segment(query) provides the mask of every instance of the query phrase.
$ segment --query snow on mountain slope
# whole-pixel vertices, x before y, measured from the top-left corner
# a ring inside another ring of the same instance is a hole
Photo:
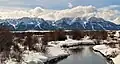
[[[41,18],[36,18],[22,17],[24,18],[16,19],[10,19],[0,20],[1,21],[0,26],[1,27],[10,28],[8,29],[15,31],[13,30],[19,31],[34,30],[54,30],[58,29],[71,30],[77,30],[75,29],[82,30],[118,30],[120,29],[120,25],[115,24],[109,21],[107,21],[101,18],[92,17],[88,18],[83,18],[79,17],[73,18],[66,17],[55,21],[56,20],[45,20]]]
[[[117,17],[113,22],[116,24],[120,24],[120,17]]]
[[[55,25],[59,26],[64,29],[66,28],[69,29],[74,29],[87,30],[119,30],[119,26],[109,21],[107,21],[101,18],[91,17],[89,19],[85,19],[78,17],[76,18],[74,18],[70,21],[71,18],[69,18],[66,22],[66,19],[61,19],[55,22],[58,23]],[[68,22],[69,20],[69,24]]]

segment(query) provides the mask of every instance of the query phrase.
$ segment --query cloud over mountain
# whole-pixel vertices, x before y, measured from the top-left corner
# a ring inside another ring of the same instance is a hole
[[[110,8],[119,7],[118,5],[110,6],[107,8],[108,7],[101,8],[97,8],[93,6],[89,5],[91,6],[80,6],[74,7],[70,9],[58,10],[54,10],[44,9],[40,7],[37,7],[33,9],[20,9],[22,10],[18,9],[12,9],[8,10],[10,9],[3,10],[5,9],[0,9],[0,18],[3,19],[10,18],[14,18],[29,17],[34,17],[43,18],[47,20],[56,20],[60,19],[64,17],[84,17],[88,18],[91,17],[95,16],[93,17],[98,17],[102,18],[106,20],[110,20],[113,21],[119,17],[120,15],[120,11],[112,9]],[[119,19],[118,21],[117,19],[117,23],[120,23]]]

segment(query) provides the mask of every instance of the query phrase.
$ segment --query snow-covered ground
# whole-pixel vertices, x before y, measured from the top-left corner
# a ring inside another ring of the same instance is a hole
[[[99,51],[106,56],[112,56],[110,58],[112,59],[115,64],[120,64],[120,49],[118,48],[112,48],[106,45],[97,45],[93,47],[94,50],[98,50]]]
[[[102,44],[114,44],[118,43],[118,41],[116,40],[109,39],[111,40],[103,40],[99,43]]]
[[[49,47],[49,48],[48,52],[49,56],[53,57],[53,56],[66,55],[69,53],[63,49],[59,47]]]
[[[112,59],[115,64],[120,64],[120,53],[117,57],[113,58]]]
[[[95,50],[97,50],[101,52],[106,56],[110,55],[111,57],[114,53],[114,55],[118,55],[120,52],[120,50],[117,48],[110,48],[109,46],[105,45],[97,45],[92,48]]]
[[[28,64],[26,63],[30,64],[32,62],[36,64],[39,62],[43,63],[41,62],[44,62],[41,60],[47,60],[48,58],[41,53],[36,52],[32,51],[25,51],[25,53],[23,55],[23,60],[21,64]],[[8,64],[16,64],[18,63],[12,60],[14,59],[11,59],[5,62]]]
[[[86,37],[80,40],[74,40],[67,37],[68,38],[64,41],[54,41],[48,42],[48,45],[52,46],[56,46],[59,47],[65,45],[69,46],[82,44],[87,44],[85,45],[90,44],[95,44],[94,40],[90,40],[88,36],[86,36]]]
[[[25,51],[23,55],[23,59],[22,63],[19,64],[38,64],[39,63],[43,64],[43,62],[47,61],[49,58],[58,56],[58,57],[62,55],[64,56],[65,55],[70,55],[66,52],[64,52],[66,51],[58,47],[48,47],[48,53],[46,56],[44,53],[31,51]],[[7,60],[6,63],[7,64],[17,64],[17,62],[13,61],[15,59],[9,59],[11,60]]]

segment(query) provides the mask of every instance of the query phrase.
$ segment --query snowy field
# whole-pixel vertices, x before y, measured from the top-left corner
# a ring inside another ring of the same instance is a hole
[[[119,64],[120,62],[120,49],[118,48],[112,48],[107,45],[97,45],[93,47],[94,50],[98,50],[99,51],[106,56],[108,56],[112,59],[115,64]]]

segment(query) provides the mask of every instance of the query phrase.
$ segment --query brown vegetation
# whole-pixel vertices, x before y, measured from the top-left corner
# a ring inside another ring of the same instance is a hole
[[[104,40],[107,39],[108,35],[107,31],[92,31],[88,32],[88,37],[89,35],[91,39],[100,39]]]
[[[1,28],[0,29],[0,60],[1,64],[9,57],[10,49],[13,44],[12,39],[13,38],[11,32],[10,34],[9,30]]]
[[[76,30],[75,31],[71,31],[70,35],[72,36],[72,39],[76,40],[80,40],[82,37],[83,39],[85,35],[87,35],[84,31],[80,31]]]
[[[80,39],[85,37],[83,36],[88,36],[92,39],[100,39],[104,40],[107,39],[108,36],[107,31],[81,31],[77,30],[75,31],[71,31],[69,34],[74,38],[72,39],[80,40]]]

